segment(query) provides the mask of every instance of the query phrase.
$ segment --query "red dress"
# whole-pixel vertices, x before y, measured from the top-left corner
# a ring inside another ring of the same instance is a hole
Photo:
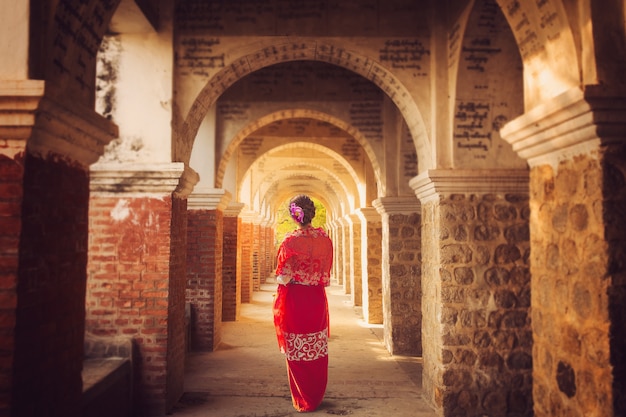
[[[287,235],[278,250],[276,274],[287,278],[290,282],[285,285],[278,285],[277,294],[274,304],[274,320],[280,351],[285,353],[292,400],[295,409],[299,411],[313,411],[321,404],[326,389],[328,372],[328,347],[329,325],[328,306],[325,289],[330,283],[330,272],[332,264],[333,252],[332,243],[324,229],[311,227],[297,230]]]

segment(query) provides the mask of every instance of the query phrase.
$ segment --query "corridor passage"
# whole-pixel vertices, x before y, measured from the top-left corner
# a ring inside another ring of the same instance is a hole
[[[267,282],[254,294],[253,303],[243,304],[240,321],[223,323],[223,341],[215,352],[189,354],[185,374],[185,393],[171,415],[176,417],[280,417],[301,415],[292,408],[283,356],[278,350],[272,320],[272,299],[276,284]],[[421,398],[421,364],[418,358],[390,356],[382,343],[382,327],[363,324],[359,309],[350,305],[349,298],[339,286],[332,286],[327,289],[330,308],[329,379],[325,399],[315,415],[345,415],[359,417],[434,417],[435,413]]]

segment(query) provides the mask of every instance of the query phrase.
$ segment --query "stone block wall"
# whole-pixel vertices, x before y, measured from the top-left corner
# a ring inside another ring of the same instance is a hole
[[[394,329],[388,333],[392,335],[392,340],[388,341],[388,349],[395,354],[402,354],[418,356],[422,353],[421,325],[422,321],[421,305],[422,301],[421,282],[421,214],[390,214],[388,218],[389,242],[382,245],[388,245],[389,263],[389,276],[391,317],[385,327]]]
[[[562,415],[574,417],[624,415],[624,386],[611,386],[614,377],[624,379],[626,344],[624,340],[624,289],[623,244],[626,228],[624,217],[606,214],[623,212],[626,193],[625,159],[623,151],[610,157],[610,162],[603,168],[600,155],[581,156],[562,162],[556,168],[546,164],[531,170],[531,204],[533,216],[531,224],[532,246],[532,314],[534,345],[534,385],[535,417]],[[621,412],[615,397],[616,406],[614,411],[611,391],[621,397]]]
[[[363,287],[363,307],[364,318],[367,323],[374,324],[383,324],[382,296],[382,223],[380,217],[373,208],[369,209],[361,209],[366,212],[365,217],[362,221],[362,247],[362,254],[364,261],[362,271],[365,275],[364,277],[367,281],[367,285]]]
[[[423,309],[423,339],[424,360],[423,383],[426,395],[445,416],[532,416],[532,338],[530,316],[529,232],[528,227],[529,215],[528,196],[516,194],[450,194],[440,196],[439,201],[431,201],[423,204]]]

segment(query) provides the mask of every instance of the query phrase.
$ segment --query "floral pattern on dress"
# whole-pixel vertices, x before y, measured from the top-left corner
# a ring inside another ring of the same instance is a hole
[[[299,229],[287,234],[278,251],[276,275],[282,275],[289,278],[294,283],[307,285],[315,285],[330,286],[330,272],[332,264],[332,243],[326,232],[321,228],[308,227],[304,229]]]
[[[287,345],[287,351],[286,358],[290,361],[313,361],[328,355],[328,330],[327,328],[319,332],[305,334],[291,333],[285,333],[285,338]]]

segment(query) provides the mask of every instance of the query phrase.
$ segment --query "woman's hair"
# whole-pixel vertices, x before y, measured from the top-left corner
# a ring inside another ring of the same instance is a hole
[[[316,213],[314,202],[306,195],[298,195],[290,200],[289,207],[289,211],[292,218],[298,223],[302,225],[306,225],[310,224]]]

